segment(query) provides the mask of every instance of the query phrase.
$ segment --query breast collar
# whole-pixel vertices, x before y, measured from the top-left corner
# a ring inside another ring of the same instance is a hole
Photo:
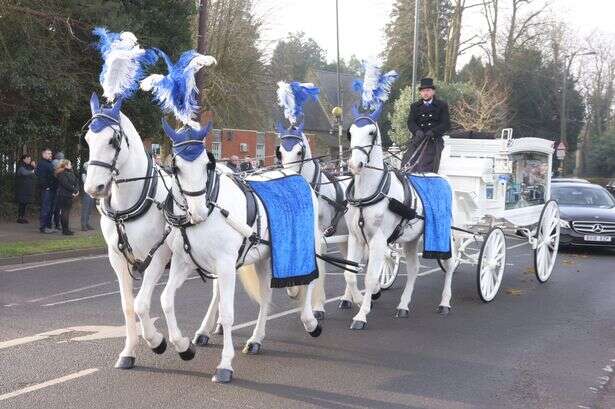
[[[388,195],[391,183],[391,173],[387,164],[385,163],[383,172],[377,188],[374,193],[367,197],[361,198],[355,198],[354,191],[355,177],[351,180],[346,190],[346,199],[349,205],[356,207],[367,207],[375,204],[383,200]]]

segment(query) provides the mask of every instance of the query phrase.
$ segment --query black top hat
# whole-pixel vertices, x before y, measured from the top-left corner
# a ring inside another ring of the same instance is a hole
[[[422,78],[420,82],[419,90],[430,88],[435,90],[436,88],[433,83],[433,79],[431,78]]]

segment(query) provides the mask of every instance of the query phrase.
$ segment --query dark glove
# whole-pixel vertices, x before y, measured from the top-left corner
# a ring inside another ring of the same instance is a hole
[[[420,129],[416,131],[414,135],[415,138],[420,138],[424,137],[424,132]]]
[[[434,136],[434,135],[433,131],[430,130],[426,132],[425,135],[430,138],[433,138]]]

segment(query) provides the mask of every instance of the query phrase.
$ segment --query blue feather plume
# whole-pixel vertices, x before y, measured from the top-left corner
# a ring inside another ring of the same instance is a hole
[[[195,74],[202,66],[215,64],[215,60],[213,57],[200,54],[193,50],[185,51],[180,57],[178,61],[174,64],[170,58],[162,50],[156,50],[166,63],[168,72],[165,76],[157,74],[151,75],[141,82],[141,88],[146,91],[151,91],[155,102],[159,105],[163,112],[168,113],[173,113],[178,120],[185,124],[191,123],[195,115],[199,108],[198,99],[198,90],[196,85]]]
[[[145,72],[148,67],[156,63],[158,56],[153,49],[141,49],[134,34],[129,32],[113,33],[102,27],[96,27],[92,33],[99,38],[96,48],[101,54],[104,62],[99,79],[104,91],[103,96],[110,102],[119,99],[130,99],[139,88],[139,81],[145,77]]]
[[[291,124],[295,124],[303,115],[304,104],[309,100],[317,101],[320,89],[311,83],[302,83],[295,81],[288,83],[281,81],[278,84],[278,88],[277,92],[279,105],[284,108],[284,114]]]
[[[380,110],[389,97],[393,83],[397,78],[399,74],[395,71],[390,71],[383,74],[379,65],[368,62],[364,62],[365,75],[363,80],[355,80],[353,83],[353,90],[358,93],[361,93],[363,109],[372,111],[376,111]]]

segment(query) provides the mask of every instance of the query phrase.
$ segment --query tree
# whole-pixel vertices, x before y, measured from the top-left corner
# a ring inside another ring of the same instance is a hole
[[[271,86],[262,51],[258,46],[262,21],[254,15],[252,0],[217,0],[210,3],[208,23],[209,53],[217,59],[218,65],[207,71],[206,84],[206,99],[204,104],[214,111],[216,126],[251,128],[261,128],[267,125],[268,111],[272,105]]]
[[[279,41],[273,52],[271,63],[271,73],[275,79],[304,81],[309,68],[322,68],[326,66],[326,53],[314,39],[306,37],[304,32],[296,32],[288,35],[287,39]]]

